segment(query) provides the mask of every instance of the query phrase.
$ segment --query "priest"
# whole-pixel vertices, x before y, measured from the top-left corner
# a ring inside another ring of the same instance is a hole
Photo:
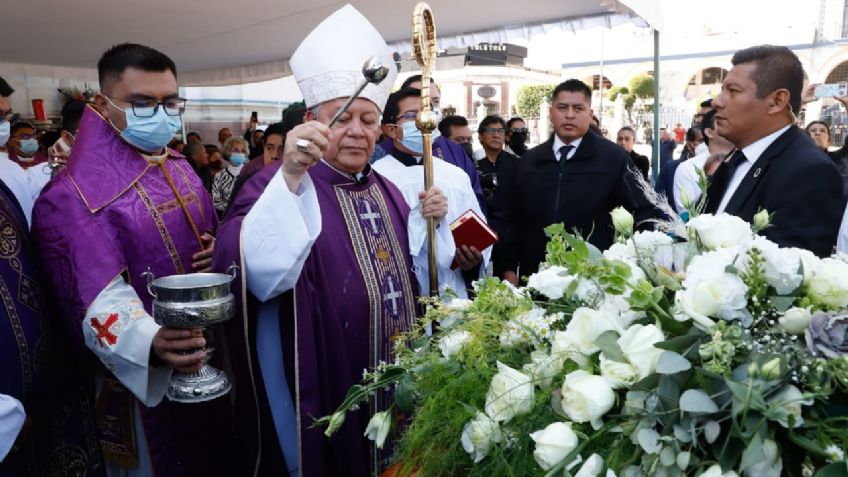
[[[262,475],[367,476],[380,470],[384,456],[362,436],[371,413],[388,408],[387,396],[378,395],[356,413],[350,414],[341,429],[328,440],[321,429],[312,427],[313,420],[332,413],[341,404],[349,388],[361,380],[364,371],[394,360],[395,340],[415,325],[418,292],[412,262],[427,262],[410,255],[408,228],[409,207],[396,186],[372,170],[368,163],[379,134],[381,114],[396,74],[389,48],[374,27],[349,4],[328,17],[311,32],[294,53],[289,64],[307,105],[306,121],[287,134],[282,162],[264,168],[245,183],[232,205],[219,232],[212,268],[223,270],[234,261],[241,263],[241,315],[230,323],[227,332],[230,357],[248,353],[251,362],[233,362],[238,413],[237,436]],[[391,71],[380,85],[368,85],[332,128],[326,126],[362,80],[361,65],[370,56],[378,56]],[[420,193],[420,215],[440,220],[447,214],[446,196],[435,188]]]
[[[68,165],[51,181],[36,202],[33,214],[33,237],[68,336],[77,343],[98,383],[97,414],[98,433],[110,475],[153,475],[186,476],[227,474],[231,411],[226,398],[198,404],[179,404],[163,399],[173,369],[195,372],[206,358],[204,337],[196,330],[181,330],[158,326],[152,316],[152,300],[141,274],[150,269],[158,277],[208,269],[218,220],[211,199],[183,156],[165,148],[179,128],[186,101],[178,96],[175,64],[166,55],[144,45],[122,44],[108,49],[97,63],[101,92],[84,112]]]

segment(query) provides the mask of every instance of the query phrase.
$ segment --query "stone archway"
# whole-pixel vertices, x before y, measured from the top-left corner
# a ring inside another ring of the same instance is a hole
[[[728,73],[728,70],[722,67],[712,66],[700,70],[691,76],[686,86],[685,97],[688,101],[696,100],[704,96],[711,95],[715,95],[720,88],[721,84]]]

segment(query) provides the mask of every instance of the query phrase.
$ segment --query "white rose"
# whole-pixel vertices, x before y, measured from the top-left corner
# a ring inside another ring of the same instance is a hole
[[[779,450],[776,442],[771,439],[765,439],[762,449],[765,455],[764,459],[749,467],[743,473],[745,477],[771,477],[780,476],[783,468],[782,460],[780,457]]]
[[[751,319],[747,309],[747,286],[738,275],[726,272],[726,268],[734,262],[735,252],[726,249],[717,251],[704,253],[693,258],[686,272],[686,277],[683,282],[684,290],[677,292],[676,301],[679,307],[676,318],[681,321],[685,321],[687,316],[697,323],[703,323],[707,322],[701,317],[716,317],[726,320],[740,319],[744,322]]]
[[[552,266],[531,275],[528,279],[527,287],[538,291],[551,300],[555,300],[563,297],[566,289],[576,278],[569,274],[566,268],[559,266]]]
[[[801,255],[795,250],[787,248],[781,248],[773,242],[762,236],[756,236],[744,246],[748,250],[755,248],[760,251],[761,256],[765,262],[763,268],[766,281],[772,287],[781,295],[788,295],[797,289],[805,277],[800,273],[801,267]],[[740,262],[740,268],[746,271],[750,257],[746,254]]]
[[[369,440],[374,441],[378,449],[382,449],[386,438],[391,427],[392,419],[391,413],[388,410],[374,414],[368,423],[364,434]]]
[[[599,454],[592,454],[584,463],[574,477],[597,477],[603,472],[604,466],[604,460]]]
[[[613,225],[616,231],[627,236],[631,235],[633,233],[634,219],[633,215],[623,207],[619,206],[611,211],[611,216]]]
[[[535,442],[535,449],[533,455],[536,461],[543,470],[547,471],[556,465],[572,452],[578,446],[578,436],[571,430],[570,423],[558,422],[554,422],[542,430],[531,433],[530,436]]]
[[[681,290],[675,293],[675,307],[673,316],[675,320],[683,322],[691,320],[696,327],[703,331],[709,330],[715,326],[716,322],[698,310],[693,302],[693,292],[685,290]]]
[[[687,227],[690,231],[690,235],[694,232],[700,240],[701,244],[709,250],[732,247],[740,244],[753,235],[750,225],[743,220],[735,216],[723,213],[718,215],[702,214],[692,219],[687,223]]]
[[[632,240],[628,240],[627,244],[615,243],[602,253],[607,260],[619,260],[628,262],[636,259],[635,249]]]
[[[608,359],[601,353],[599,365],[601,375],[608,380],[614,389],[630,387],[639,381],[639,372],[637,368],[629,363],[621,362]]]
[[[810,324],[811,318],[811,314],[809,310],[804,308],[794,307],[786,311],[779,319],[779,325],[787,332],[794,335],[799,335],[804,333]]]
[[[487,456],[493,444],[501,442],[502,438],[502,434],[499,425],[484,413],[478,412],[475,418],[466,424],[461,435],[461,442],[465,451],[472,456],[475,463],[477,463]]]
[[[445,358],[449,359],[460,352],[464,345],[472,339],[472,335],[467,331],[456,331],[441,337],[439,341],[439,348]]]
[[[580,278],[576,289],[574,293],[577,298],[585,304],[594,305],[603,299],[604,295],[604,292],[594,281],[586,279]]]
[[[619,346],[627,361],[635,367],[638,373],[638,379],[643,379],[654,372],[658,360],[663,350],[655,347],[654,344],[666,340],[661,330],[655,325],[637,325],[630,326],[618,340]]]
[[[793,247],[789,249],[798,254],[802,262],[804,279],[806,281],[812,277],[820,265],[821,259],[812,252],[808,250]]]
[[[789,428],[789,416],[794,416],[794,427],[800,427],[804,422],[802,415],[803,410],[802,406],[809,406],[813,404],[813,400],[801,393],[799,389],[792,385],[787,385],[782,388],[778,394],[769,399],[769,404],[778,406],[779,417],[775,420],[785,428]]]
[[[703,473],[697,477],[738,477],[738,474],[734,471],[730,471],[723,473],[720,465],[716,464],[709,468]]]
[[[465,311],[474,303],[468,299],[452,298],[445,306],[450,312],[449,316],[443,317],[439,324],[444,328],[449,328],[455,324],[464,317]]]
[[[563,411],[571,420],[579,423],[590,422],[593,428],[598,429],[602,423],[602,417],[613,407],[615,400],[615,395],[609,382],[606,378],[590,374],[582,370],[578,370],[567,374],[561,390]]]
[[[594,342],[603,332],[612,330],[619,333],[624,332],[620,317],[603,311],[582,307],[574,311],[572,318],[566,327],[565,332],[556,332],[555,343],[558,351],[576,351],[588,357],[600,350]]]
[[[635,234],[632,239],[632,243],[634,247],[634,255],[643,258],[653,259],[658,246],[665,245],[670,245],[673,243],[673,239],[663,232],[653,231],[642,231]]]
[[[632,309],[628,299],[632,290],[628,290],[624,295],[606,295],[603,301],[597,309],[602,312],[609,315],[619,317],[616,321],[625,330],[632,322],[638,319],[644,318],[647,314],[643,311],[636,311]]]
[[[541,388],[546,388],[550,387],[554,379],[563,369],[565,359],[563,356],[550,354],[538,350],[531,352],[531,362],[524,365],[522,370],[530,376],[533,382]]]
[[[825,258],[820,261],[819,265],[808,282],[808,293],[826,306],[834,308],[845,308],[848,304],[848,263],[832,258]]]
[[[587,366],[589,361],[588,357],[577,350],[577,346],[573,341],[571,336],[562,331],[556,331],[551,341],[551,355],[563,359],[569,359],[575,362],[581,367]]]
[[[492,379],[486,398],[485,411],[492,419],[498,422],[507,422],[517,415],[524,414],[532,410],[534,403],[534,386],[528,376],[497,361],[498,372]]]

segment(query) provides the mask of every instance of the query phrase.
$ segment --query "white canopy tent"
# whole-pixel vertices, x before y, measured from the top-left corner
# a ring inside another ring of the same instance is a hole
[[[345,1],[317,0],[306,2],[295,0],[180,0],[146,0],[141,2],[90,0],[9,0],[3,9],[3,38],[16,40],[0,42],[0,75],[67,79],[96,83],[95,64],[107,46],[123,42],[138,42],[159,49],[174,59],[180,73],[180,84],[184,86],[214,86],[246,83],[278,78],[290,74],[287,60],[304,36],[324,18],[343,5]],[[599,24],[612,25],[630,20],[660,30],[659,0],[524,0],[519,3],[476,0],[432,0],[428,3],[434,11],[440,48],[475,45],[482,41],[497,42],[558,28],[578,29]],[[416,1],[348,0],[370,20],[400,54],[410,50],[411,13]],[[355,32],[339,31],[337,41],[342,42]]]

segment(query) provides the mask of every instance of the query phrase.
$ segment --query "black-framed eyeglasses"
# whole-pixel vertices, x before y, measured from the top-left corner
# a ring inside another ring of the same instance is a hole
[[[172,116],[178,116],[184,113],[187,100],[179,97],[173,98],[168,98],[162,101],[157,101],[153,99],[140,99],[131,101],[120,98],[114,98],[104,95],[115,108],[126,110],[112,103],[112,98],[130,104],[133,113],[136,117],[143,118],[149,118],[154,116],[158,111],[160,105],[163,107],[166,114]]]
[[[530,131],[529,130],[528,128],[514,128],[509,131],[513,134],[526,134]]]
[[[484,133],[493,134],[497,134],[502,135],[505,133],[506,129],[504,128],[485,127],[483,130]]]
[[[402,120],[411,120],[413,121],[417,119],[417,113],[415,112],[409,112],[395,117],[395,123],[397,123],[401,121]]]

